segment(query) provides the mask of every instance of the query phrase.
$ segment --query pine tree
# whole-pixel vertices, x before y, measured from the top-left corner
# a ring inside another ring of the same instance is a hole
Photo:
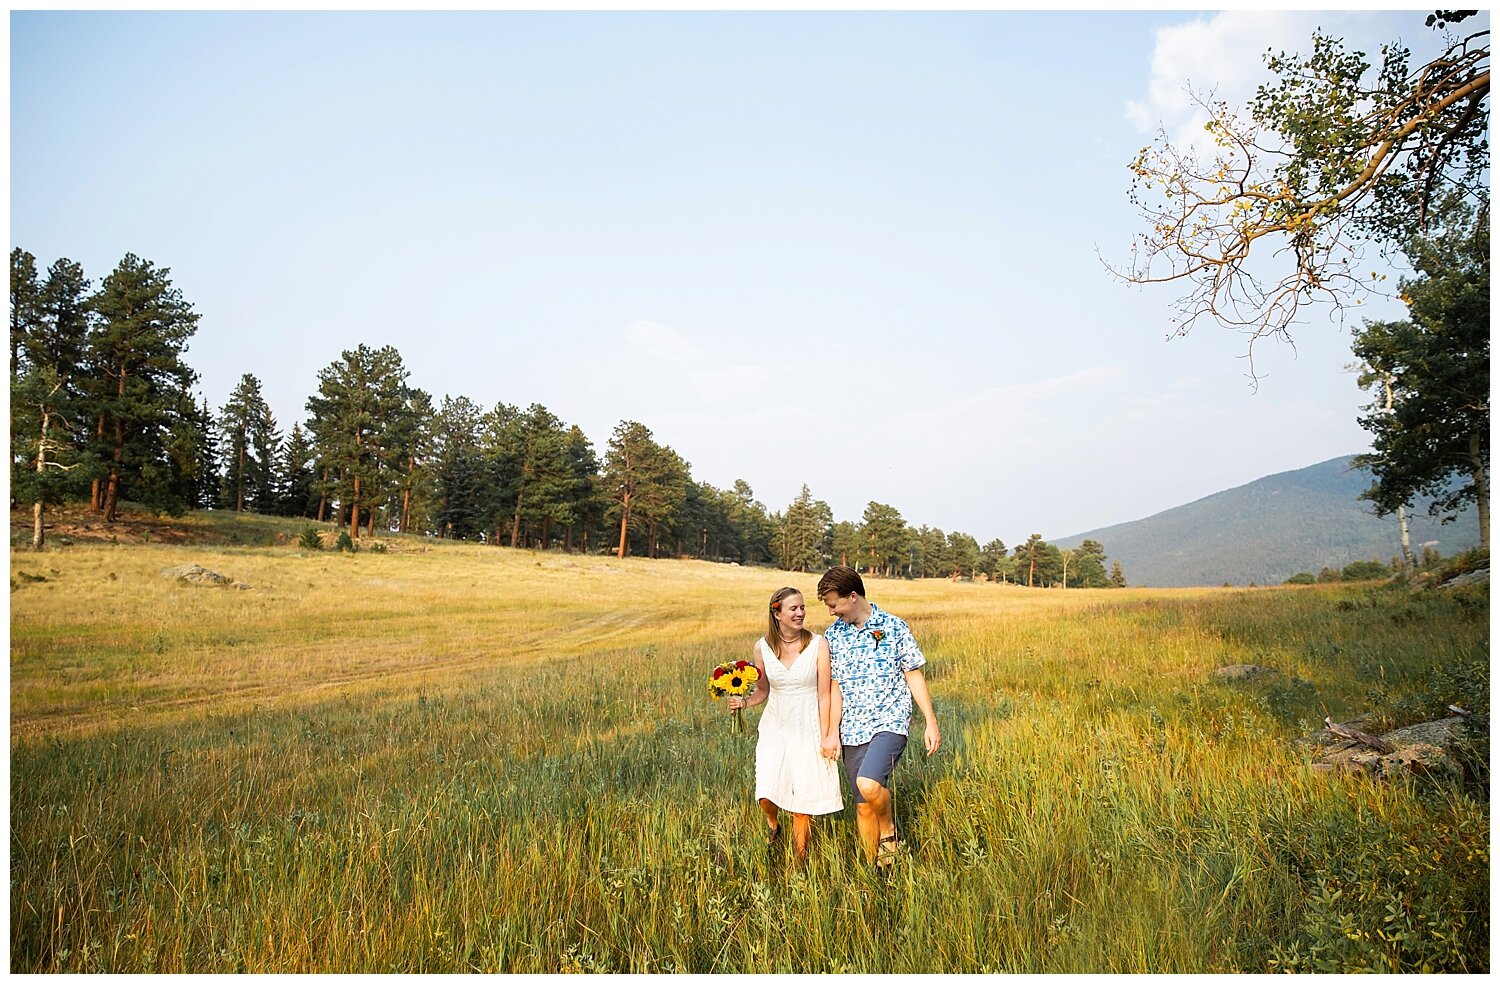
[[[1003,581],[1008,579],[1012,569],[1006,546],[1003,541],[997,538],[986,543],[981,552],[981,569],[993,579]]]
[[[282,437],[270,407],[262,399],[260,407],[252,421],[250,432],[250,441],[253,465],[251,476],[253,489],[252,506],[256,512],[266,515],[273,515],[282,496],[277,465],[281,453]]]
[[[1044,559],[1043,549],[1046,545],[1040,534],[1033,533],[1024,544],[1015,548],[1015,556],[1018,562],[1017,567],[1017,577],[1018,583],[1024,571],[1026,587],[1034,587],[1038,582],[1038,566]]]
[[[608,444],[601,482],[610,502],[608,514],[620,522],[617,556],[623,559],[629,552],[629,534],[632,528],[643,527],[648,557],[655,555],[660,524],[685,500],[687,483],[690,479],[687,464],[671,449],[657,443],[648,428],[634,421],[622,421],[615,429]]]
[[[562,422],[542,405],[534,404],[517,420],[516,445],[517,485],[512,517],[512,545],[523,544],[521,529],[523,521],[541,524],[540,543],[545,548],[550,537],[551,523],[566,524],[570,513],[570,500],[575,488],[574,464],[569,455],[569,435]]]
[[[871,501],[865,509],[860,530],[865,554],[871,570],[891,575],[909,560],[908,533],[905,521],[893,506]]]
[[[599,464],[591,443],[580,428],[575,425],[569,429],[566,439],[566,453],[570,478],[564,522],[565,526],[565,547],[570,553],[574,548],[575,531],[582,526],[586,548],[588,529],[603,519],[604,505],[598,495]]]
[[[170,271],[130,254],[123,258],[90,301],[98,326],[89,338],[87,362],[93,375],[91,391],[98,423],[94,434],[103,463],[101,481],[96,487],[95,504],[107,523],[116,520],[119,500],[127,491],[148,507],[181,509],[186,505],[173,491],[175,483],[160,480],[167,465],[164,441],[170,417],[178,416],[181,395],[189,391],[197,375],[180,358],[200,319],[167,277]]]
[[[777,548],[778,561],[784,570],[808,572],[823,566],[823,545],[832,522],[832,513],[826,503],[812,499],[809,487],[804,483],[798,496],[788,507],[785,514],[780,518]]]
[[[342,352],[341,357],[319,373],[319,392],[307,400],[310,430],[324,477],[325,488],[339,499],[341,506],[348,509],[349,536],[354,540],[360,535],[361,517],[368,515],[368,528],[373,532],[376,507],[390,501],[398,467],[392,459],[390,422],[408,405],[407,372],[397,351],[389,345],[375,350],[361,343],[355,350]]]
[[[479,434],[483,415],[479,407],[465,396],[445,397],[434,422],[432,471],[434,492],[433,522],[438,536],[455,539],[468,539],[479,536],[486,529],[485,490],[487,466],[479,445]]]
[[[397,472],[397,489],[400,499],[398,507],[398,530],[405,534],[412,524],[413,511],[425,512],[430,490],[430,476],[426,468],[432,452],[432,429],[433,407],[430,394],[420,389],[408,389],[406,405],[391,425],[391,458]]]
[[[45,511],[47,506],[59,504],[80,494],[88,460],[82,454],[80,363],[82,355],[81,341],[87,329],[86,297],[89,286],[76,263],[60,259],[50,268],[46,283],[37,284],[33,255],[18,249],[12,252],[11,314],[12,352],[10,387],[11,449],[11,493],[13,501],[31,503],[33,517],[32,548],[41,551],[45,542]]]
[[[955,532],[948,536],[950,576],[972,578],[979,569],[981,562],[981,552],[976,539],[967,533]]]
[[[205,396],[200,403],[195,405],[195,418],[202,431],[202,439],[197,448],[191,499],[191,509],[209,509],[219,504],[222,487],[222,477],[220,465],[220,448],[214,416]]]
[[[11,335],[11,349],[10,370],[13,381],[23,370],[27,339],[32,338],[39,332],[42,321],[41,309],[42,291],[37,272],[35,256],[15,246],[11,255],[10,303]]]
[[[245,373],[221,409],[218,423],[224,440],[225,461],[223,502],[232,506],[237,514],[244,511],[248,501],[254,500],[258,495],[257,481],[259,474],[252,444],[252,433],[263,413],[269,413],[261,391],[261,384],[256,375]]]
[[[313,449],[307,433],[299,423],[294,423],[293,428],[282,448],[279,468],[281,497],[276,510],[279,515],[306,517],[313,515],[318,497],[314,488]]]

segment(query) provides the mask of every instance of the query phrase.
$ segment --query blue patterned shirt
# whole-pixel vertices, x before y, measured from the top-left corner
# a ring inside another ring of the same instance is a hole
[[[839,618],[823,632],[829,646],[831,678],[838,684],[842,699],[841,740],[844,745],[864,745],[881,730],[907,736],[911,722],[913,701],[904,673],[922,667],[926,661],[905,622],[900,618],[880,609],[872,603],[870,617],[861,629]]]

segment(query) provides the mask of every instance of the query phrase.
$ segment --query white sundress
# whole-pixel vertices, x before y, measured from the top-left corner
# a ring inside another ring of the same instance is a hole
[[[843,807],[837,762],[821,756],[821,733],[817,697],[817,656],[819,636],[815,634],[790,667],[784,665],[761,638],[756,644],[765,668],[770,693],[758,725],[755,798],[767,799],[788,812],[817,815],[839,812]]]

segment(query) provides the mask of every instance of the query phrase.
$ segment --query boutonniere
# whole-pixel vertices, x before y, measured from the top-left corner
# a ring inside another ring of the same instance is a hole
[[[872,631],[870,634],[877,644],[877,645],[882,641],[885,636],[885,632],[877,629]]]

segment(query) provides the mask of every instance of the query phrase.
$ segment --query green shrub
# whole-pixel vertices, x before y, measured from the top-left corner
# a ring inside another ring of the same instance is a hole
[[[382,542],[376,541],[369,546],[369,552],[374,553],[383,554],[387,552],[387,545]]]
[[[338,549],[342,552],[355,553],[358,548],[350,536],[347,531],[341,531],[338,537],[337,544]]]
[[[1300,911],[1289,912],[1294,930],[1285,941],[1273,944],[1268,962],[1274,971],[1328,973],[1371,972],[1474,973],[1488,971],[1489,900],[1486,882],[1472,877],[1473,870],[1488,868],[1488,811],[1481,805],[1456,798],[1431,811],[1400,808],[1388,814],[1363,808],[1358,789],[1352,787],[1348,804],[1272,821],[1282,861],[1304,887]]]
[[[322,543],[318,530],[315,526],[309,525],[303,529],[298,542],[299,547],[310,550],[322,550]]]
[[[1342,578],[1347,581],[1359,581],[1380,580],[1388,578],[1392,575],[1392,571],[1380,561],[1364,560],[1354,562],[1342,568]]]
[[[1285,583],[1291,585],[1311,585],[1317,583],[1317,577],[1309,572],[1300,572],[1288,578]]]

